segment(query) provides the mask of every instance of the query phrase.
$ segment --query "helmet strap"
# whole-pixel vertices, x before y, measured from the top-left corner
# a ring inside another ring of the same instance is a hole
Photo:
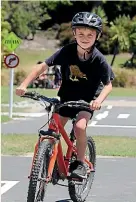
[[[97,35],[96,40],[98,41],[101,35],[101,33],[100,31]]]
[[[84,60],[86,60],[86,53],[90,54],[92,51],[94,47],[94,45],[89,49],[91,50],[88,50],[84,48],[77,43],[77,42],[76,40],[77,45],[85,51],[84,54]]]
[[[96,44],[100,37],[101,36],[101,32],[100,31],[97,35],[96,39],[93,45],[90,49],[91,50],[88,50],[84,48],[80,45],[77,43],[76,36],[75,38],[75,42],[76,40],[77,45],[85,51],[84,54],[84,60],[86,60],[86,53],[90,54],[96,45]],[[73,35],[75,36],[75,31],[73,28],[72,32],[73,30]]]

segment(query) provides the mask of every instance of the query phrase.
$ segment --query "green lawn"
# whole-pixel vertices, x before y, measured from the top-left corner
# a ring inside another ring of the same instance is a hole
[[[50,97],[57,96],[57,90],[53,89],[28,89],[28,91],[35,91],[40,93],[44,95],[46,95]],[[9,87],[7,86],[2,86],[1,89],[1,103],[9,103]],[[14,85],[14,93],[13,98],[14,102],[17,102],[26,100],[26,98],[22,98],[16,95],[15,92],[16,87]]]
[[[113,89],[111,93],[110,92],[110,96],[114,96],[129,97],[136,97],[136,87],[135,89],[133,88],[117,88],[113,87]]]
[[[39,50],[41,51],[37,50],[27,50],[26,48],[26,50],[18,48],[16,51],[16,53],[19,57],[20,59],[20,63],[18,67],[18,68],[22,68],[25,69],[23,68],[27,69],[26,68],[30,69],[32,65],[37,63],[37,61],[45,61],[45,59],[52,55],[55,51],[53,50]],[[127,53],[123,53],[125,54],[118,54],[115,59],[114,63],[114,67],[118,67],[125,63],[126,61],[127,60],[131,58],[131,55]],[[109,63],[110,64],[112,60],[113,56],[114,55],[106,55],[105,57]]]
[[[129,96],[136,97],[136,89],[130,88],[113,88],[113,90],[110,95],[111,96],[127,96],[125,97]],[[58,91],[54,89],[27,89],[30,91],[35,91],[47,96],[52,97],[57,96],[57,93]],[[1,89],[1,103],[9,103],[9,87],[7,86],[2,86]],[[26,97],[25,99],[15,95],[15,88],[17,87],[14,87],[14,102],[17,102],[26,100]]]
[[[121,65],[125,63],[127,60],[131,58],[130,54],[126,53],[122,54],[118,54],[115,59],[113,67],[114,66],[116,68],[121,67]],[[106,55],[105,57],[109,64],[111,64],[111,63],[113,56],[114,55]]]
[[[7,122],[12,120],[13,119],[8,117],[10,116],[6,115],[1,115],[1,121],[2,123]],[[13,116],[13,118],[18,118],[20,116]]]
[[[39,50],[41,51],[37,50],[38,51],[34,50],[30,50],[24,49],[26,50],[22,49],[17,49],[16,52],[17,55],[19,56],[20,60],[19,66],[15,69],[17,70],[18,69],[23,69],[27,72],[29,72],[32,67],[39,61],[46,61],[44,60],[53,54],[53,51],[51,50]]]
[[[10,116],[3,115],[2,114],[1,119],[2,124],[3,122],[7,122],[11,120],[13,120],[8,117]]]
[[[124,137],[104,136],[93,136],[93,138],[96,144],[97,154],[97,155],[112,156],[121,156],[125,157],[127,156],[132,157],[136,157],[136,138]],[[6,135],[2,134],[1,137],[1,153],[7,155],[23,155],[28,153],[32,153],[34,149],[34,146],[36,142],[38,139],[38,135],[34,134],[27,135],[21,134],[23,135],[14,134],[10,134]],[[66,149],[64,145],[63,143],[63,147],[66,152]]]

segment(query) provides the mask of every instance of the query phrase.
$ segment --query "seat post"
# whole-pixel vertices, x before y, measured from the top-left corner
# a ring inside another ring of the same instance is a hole
[[[72,121],[72,128],[70,134],[70,139],[73,143],[76,139],[76,138],[74,134],[74,125],[76,121],[76,118],[73,118]]]

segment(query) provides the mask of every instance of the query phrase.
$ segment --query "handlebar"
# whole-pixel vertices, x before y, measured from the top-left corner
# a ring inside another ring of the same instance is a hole
[[[46,107],[45,101],[46,103],[47,101],[50,105],[51,106],[55,106],[57,109],[58,110],[63,107],[77,108],[79,109],[93,111],[90,108],[90,104],[84,101],[85,100],[74,101],[70,101],[62,103],[56,98],[49,98],[45,96],[38,94],[40,93],[32,92],[27,92],[22,96],[20,97],[24,97],[39,101],[43,101]]]
[[[22,96],[20,97],[24,97],[32,99],[37,101],[41,101],[41,100],[45,102],[45,101],[53,105],[54,105],[60,102],[57,98],[49,98],[45,96],[41,95],[40,94],[33,91],[34,92],[27,92]]]

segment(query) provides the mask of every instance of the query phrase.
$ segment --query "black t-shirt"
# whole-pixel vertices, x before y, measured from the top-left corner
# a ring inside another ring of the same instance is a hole
[[[45,62],[48,66],[59,65],[61,66],[62,84],[58,93],[58,95],[62,100],[67,101],[81,100],[81,99],[86,101],[89,102],[93,99],[95,99],[100,93],[104,86],[114,79],[114,75],[111,68],[106,61],[102,53],[95,47],[93,50],[91,55],[89,59],[85,61],[80,60],[77,54],[77,45],[76,43],[72,43],[65,46],[59,50],[50,57]]]

